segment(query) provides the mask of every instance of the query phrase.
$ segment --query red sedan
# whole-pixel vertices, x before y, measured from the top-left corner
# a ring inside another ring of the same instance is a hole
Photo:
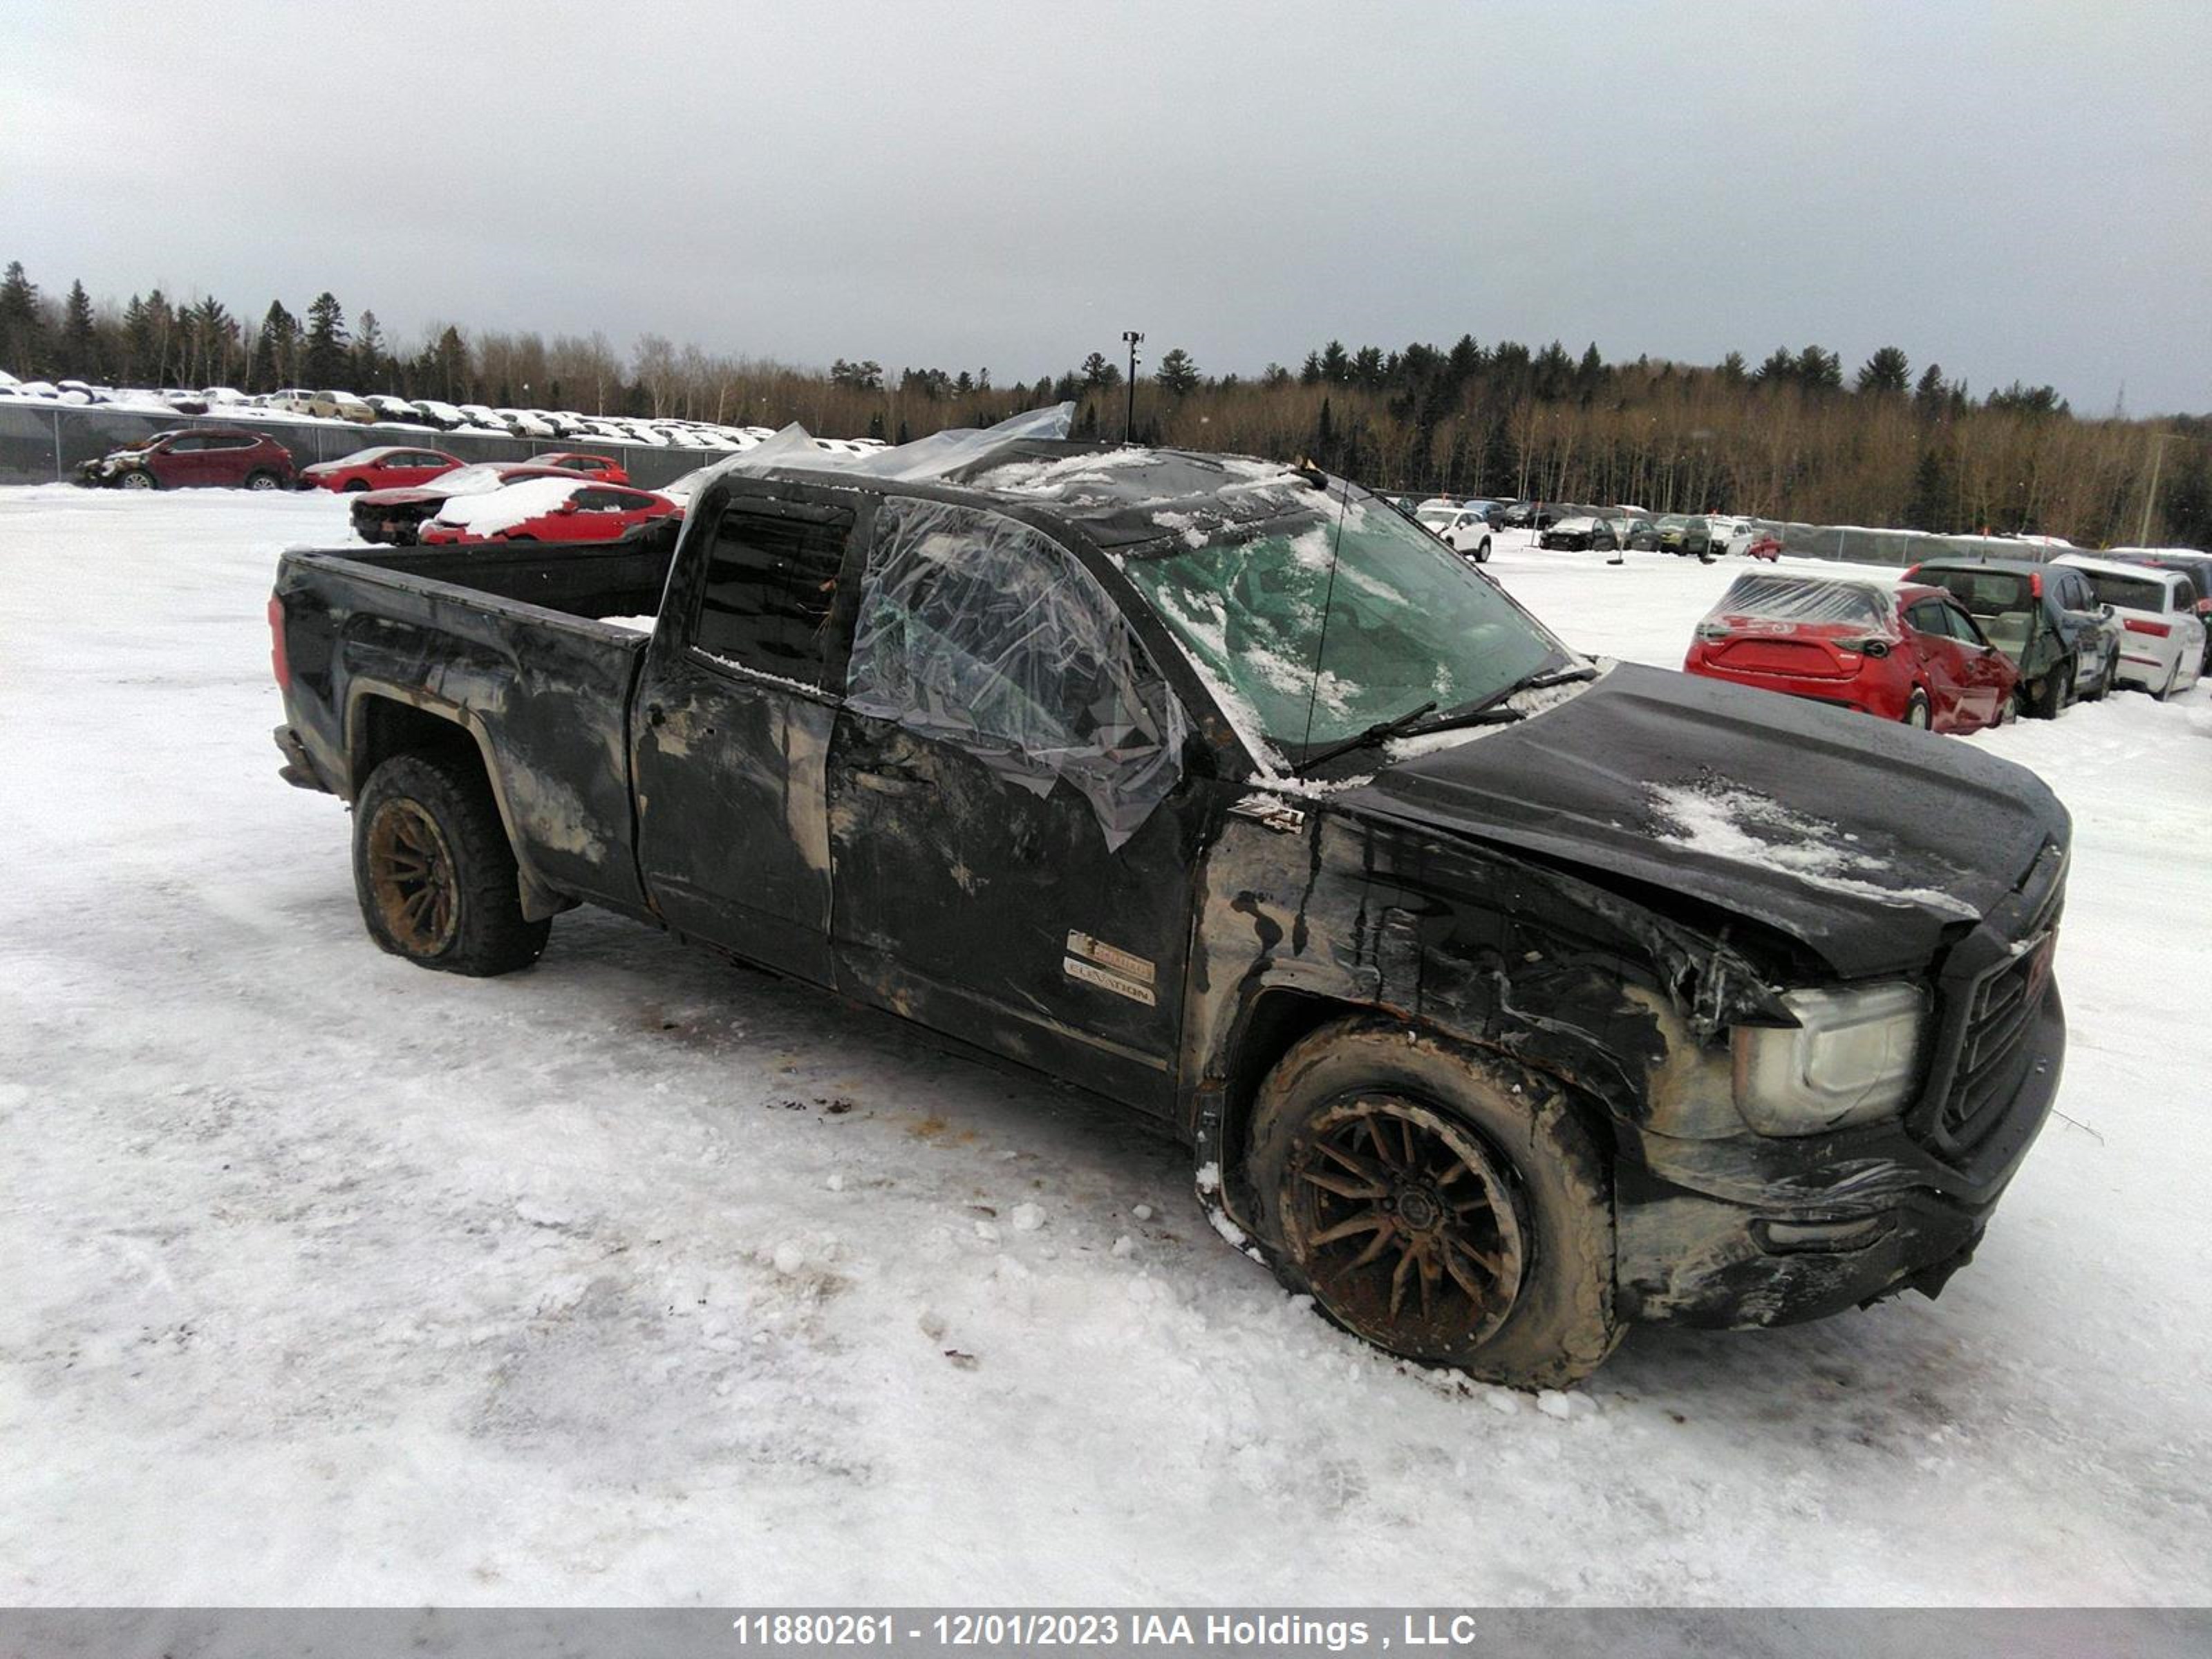
[[[402,447],[379,447],[365,449],[332,461],[315,464],[301,470],[300,477],[303,485],[341,492],[356,492],[393,488],[410,488],[424,484],[464,465],[459,459],[444,452]]]
[[[681,517],[684,508],[677,501],[653,493],[598,483],[568,475],[527,479],[488,493],[452,497],[419,528],[418,541],[426,545],[471,544],[489,542],[557,542],[613,540],[636,532],[659,520]]]
[[[2013,664],[1988,642],[1972,617],[1944,589],[1913,584],[1893,586],[1870,579],[1759,572],[1741,575],[1698,629],[1683,665],[1686,672],[1786,693],[1936,731],[1967,732],[1999,724],[2013,714],[2017,674]]]
[[[354,495],[349,512],[355,532],[368,543],[412,544],[421,524],[453,495],[491,491],[516,480],[546,477],[574,480],[574,474],[532,463],[477,463],[453,470],[422,485],[383,489]]]
[[[534,463],[583,474],[607,484],[627,485],[630,479],[626,469],[611,458],[599,454],[574,452],[561,452],[533,457]]]

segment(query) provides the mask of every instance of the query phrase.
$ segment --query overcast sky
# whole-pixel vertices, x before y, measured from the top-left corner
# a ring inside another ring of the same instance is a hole
[[[0,32],[0,248],[56,295],[80,275],[96,297],[211,292],[256,318],[275,295],[297,311],[325,287],[409,343],[429,324],[665,336],[714,349],[822,365],[838,355],[1034,379],[1143,328],[1150,356],[1182,344],[1209,374],[1297,362],[1314,344],[1510,338],[1698,362],[1819,342],[1856,365],[1885,343],[1972,383],[2053,382],[2085,412],[2212,409],[2212,3],[1682,4],[1117,4],[479,5],[163,3],[137,8],[15,0]]]

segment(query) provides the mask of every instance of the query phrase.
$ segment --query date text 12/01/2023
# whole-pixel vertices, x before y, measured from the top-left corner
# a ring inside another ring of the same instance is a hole
[[[1471,1615],[1405,1613],[1395,1635],[1362,1619],[1294,1614],[995,1611],[933,1613],[921,1620],[887,1613],[750,1613],[735,1619],[731,1628],[739,1645],[858,1647],[928,1641],[946,1648],[1000,1648],[1008,1646],[1309,1649],[1327,1653],[1468,1646],[1480,1639],[1479,1622]]]

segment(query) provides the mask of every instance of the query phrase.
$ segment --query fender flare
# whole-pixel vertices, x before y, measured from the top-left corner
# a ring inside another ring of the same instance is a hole
[[[488,728],[482,717],[463,705],[421,689],[372,678],[356,678],[348,685],[343,730],[346,761],[344,797],[349,804],[357,798],[361,781],[357,763],[365,727],[361,704],[374,697],[413,708],[451,724],[472,738],[517,865],[518,894],[524,919],[535,922],[575,907],[579,901],[554,889],[536,869],[517,831],[517,822],[506,791]]]

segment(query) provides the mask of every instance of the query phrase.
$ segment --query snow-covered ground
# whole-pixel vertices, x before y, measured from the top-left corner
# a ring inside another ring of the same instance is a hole
[[[1582,1396],[1534,1403],[1397,1364],[1326,1327],[1210,1233],[1188,1198],[1185,1156],[1109,1111],[1036,1082],[947,1057],[902,1028],[589,911],[562,916],[535,971],[484,983],[416,972],[369,946],[353,910],[343,809],[277,781],[264,601],[278,548],[343,538],[345,504],[331,495],[131,495],[0,489],[0,1593],[34,1602],[1116,1601],[1883,1603],[2197,1601],[2212,1582],[2212,1312],[2199,1182],[2212,1151],[2203,1006],[2212,973],[2212,699],[2126,696],[1978,739],[2051,780],[2080,834],[2061,967],[2075,1034],[2061,1109],[2001,1209],[1978,1259],[1946,1292],[1782,1333],[1636,1333]],[[1668,665],[1736,566],[1504,550],[1494,574],[1577,644]]]

